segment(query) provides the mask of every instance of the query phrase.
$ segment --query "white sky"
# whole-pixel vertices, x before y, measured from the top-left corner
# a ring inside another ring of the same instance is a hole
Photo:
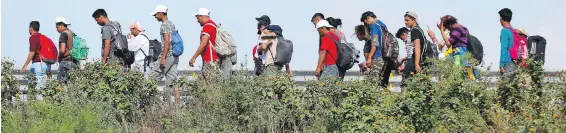
[[[111,20],[120,22],[124,32],[134,21],[140,21],[150,37],[159,37],[159,24],[150,14],[158,3],[169,6],[169,19],[173,21],[183,38],[185,46],[185,52],[181,57],[179,69],[198,69],[188,67],[188,63],[199,43],[199,33],[201,28],[192,15],[198,8],[203,7],[211,9],[211,18],[232,33],[238,46],[239,61],[248,60],[247,68],[253,68],[250,56],[245,59],[243,55],[251,55],[252,46],[257,43],[256,22],[254,18],[265,14],[270,16],[273,24],[282,26],[284,36],[295,43],[294,57],[291,63],[293,70],[314,70],[316,66],[318,42],[318,34],[310,21],[313,14],[320,11],[327,17],[341,18],[343,22],[343,32],[348,35],[348,41],[356,43],[357,49],[362,49],[363,43],[358,41],[352,35],[354,26],[360,24],[359,20],[362,13],[366,11],[373,11],[393,32],[404,25],[403,16],[406,11],[415,11],[419,16],[419,24],[426,29],[427,24],[437,33],[439,32],[435,25],[441,16],[449,14],[459,19],[459,23],[467,26],[471,33],[479,38],[483,43],[486,56],[484,56],[486,62],[497,67],[499,59],[499,35],[501,28],[497,12],[501,9],[506,7],[512,9],[514,14],[512,22],[513,27],[524,27],[530,34],[543,36],[547,39],[546,60],[545,69],[552,71],[565,69],[566,45],[558,43],[560,37],[562,26],[566,21],[563,14],[566,10],[566,0],[539,0],[535,1],[521,0],[477,0],[473,1],[453,0],[413,0],[391,1],[363,0],[290,0],[276,1],[242,0],[190,1],[184,0],[67,0],[2,0],[1,5],[1,57],[9,57],[16,62],[17,69],[22,65],[26,58],[29,47],[28,40],[29,36],[28,31],[29,22],[36,20],[41,22],[40,32],[45,34],[53,40],[58,40],[58,34],[55,28],[55,17],[65,16],[72,24],[70,28],[85,39],[90,47],[89,59],[100,58],[101,39],[100,26],[96,24],[91,15],[97,8],[105,8]],[[201,64],[200,57],[196,64]]]

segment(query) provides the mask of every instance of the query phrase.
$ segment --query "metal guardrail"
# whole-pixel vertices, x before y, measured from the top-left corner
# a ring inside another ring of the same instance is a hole
[[[293,71],[293,75],[295,76],[295,81],[300,87],[310,80],[315,80],[314,71]],[[24,78],[26,73],[22,73],[13,69],[12,74],[18,78],[20,82],[20,91],[25,94],[27,93],[27,86],[30,82]],[[401,76],[397,74],[392,78],[390,78],[390,83],[392,87],[391,89],[400,91],[401,80]],[[350,80],[363,79],[360,72],[356,71],[347,71],[345,77],[345,81]],[[495,81],[497,80],[496,78],[500,76],[500,72],[490,72],[483,76],[491,78],[489,85],[491,89],[496,86]],[[193,73],[200,73],[200,70],[183,70],[179,71],[179,75],[189,76]],[[557,72],[544,72],[547,81],[549,78],[547,77],[556,77],[556,75],[560,73]],[[165,85],[165,81],[161,79],[158,83],[159,88],[163,88]],[[55,76],[59,71],[53,70],[51,75]],[[252,75],[255,73],[252,71],[247,71],[248,74]]]

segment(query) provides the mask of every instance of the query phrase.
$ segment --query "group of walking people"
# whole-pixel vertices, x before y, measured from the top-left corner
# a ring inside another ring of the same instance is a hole
[[[364,63],[357,60],[359,51],[346,40],[346,35],[341,31],[342,20],[334,17],[326,17],[321,13],[314,14],[311,20],[319,34],[318,59],[316,63],[315,76],[320,78],[331,77],[342,79],[353,64],[358,63],[361,71],[369,77],[376,77],[382,86],[388,85],[391,72],[397,72],[402,73],[404,79],[409,79],[413,74],[421,72],[432,65],[430,61],[437,58],[454,58],[454,64],[469,68],[469,74],[472,79],[477,75],[475,68],[483,59],[483,49],[479,40],[471,35],[467,28],[463,24],[459,24],[456,17],[449,15],[443,16],[437,27],[442,34],[438,40],[432,30],[424,31],[419,24],[419,16],[414,12],[407,12],[403,15],[405,26],[398,29],[396,33],[392,33],[383,21],[379,19],[372,11],[362,12],[360,20],[361,24],[354,28],[358,40],[366,42],[363,48]],[[144,73],[145,77],[151,77],[157,80],[166,79],[166,93],[172,93],[172,83],[178,76],[177,67],[184,50],[183,42],[175,25],[168,17],[168,8],[164,5],[158,5],[151,14],[160,23],[160,40],[148,38],[144,28],[140,22],[135,22],[129,27],[130,31],[126,36],[121,30],[121,25],[116,21],[111,21],[107,12],[103,9],[97,9],[91,16],[101,28],[101,63],[118,63],[127,71],[136,70]],[[29,40],[30,48],[28,57],[21,70],[25,71],[31,61],[31,72],[35,74],[38,85],[36,89],[42,88],[49,74],[52,64],[59,63],[57,79],[63,86],[68,81],[69,71],[83,65],[87,59],[88,47],[80,36],[68,27],[72,24],[63,17],[58,17],[55,22],[57,29],[60,34],[58,41],[58,49],[48,37],[39,33],[40,25],[38,21],[31,21],[29,28],[30,36]],[[202,57],[202,79],[212,76],[229,77],[232,67],[237,61],[235,45],[230,35],[225,32],[211,19],[209,10],[205,8],[200,8],[193,14],[202,28],[199,35],[200,41],[198,48],[190,58],[189,64],[192,68],[197,58]],[[257,27],[258,43],[254,45],[252,52],[256,75],[267,75],[284,74],[291,75],[290,63],[293,51],[293,42],[284,38],[282,26],[271,24],[270,16],[264,15],[257,18]],[[502,73],[512,73],[516,64],[522,64],[528,57],[527,52],[531,47],[527,48],[517,42],[517,37],[527,38],[528,34],[523,29],[511,27],[512,12],[509,8],[505,8],[499,11],[500,21],[503,28],[501,32],[501,48],[499,68]],[[402,40],[405,44],[406,55],[399,55],[399,46],[397,39]],[[475,63],[462,58],[467,53],[471,53]],[[520,46],[517,54],[515,48],[516,44]]]

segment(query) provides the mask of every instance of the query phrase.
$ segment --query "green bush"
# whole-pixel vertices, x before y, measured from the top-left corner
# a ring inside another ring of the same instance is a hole
[[[234,75],[228,78],[214,79],[199,79],[192,81],[187,77],[181,77],[174,85],[187,94],[182,103],[175,104],[161,99],[157,94],[155,81],[145,79],[140,72],[123,72],[119,66],[96,63],[87,65],[85,70],[72,71],[69,84],[62,86],[54,81],[49,82],[41,93],[45,95],[45,100],[20,103],[10,106],[3,104],[3,132],[28,132],[39,131],[62,132],[246,132],[566,132],[565,106],[566,96],[566,72],[554,76],[558,80],[544,81],[542,65],[531,61],[529,70],[519,68],[517,73],[498,81],[495,90],[488,89],[490,78],[481,76],[487,73],[482,71],[475,80],[467,79],[465,72],[466,68],[454,66],[450,60],[435,61],[433,66],[423,73],[414,75],[400,93],[392,92],[379,86],[374,80],[358,80],[343,82],[336,79],[326,79],[322,81],[308,81],[304,86],[299,86],[289,77],[284,75],[272,76],[252,76],[247,74],[247,70],[236,71]],[[11,89],[3,84],[16,84],[2,80],[3,91]],[[10,79],[11,74],[2,72],[3,79]],[[432,82],[435,77],[439,82]],[[195,73],[191,78],[197,78]],[[60,122],[56,124],[47,123]]]

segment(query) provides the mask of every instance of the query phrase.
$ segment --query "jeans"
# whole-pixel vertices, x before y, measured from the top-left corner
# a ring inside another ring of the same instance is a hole
[[[43,98],[41,94],[40,89],[44,87],[47,80],[47,72],[50,71],[51,67],[50,69],[51,66],[43,62],[35,62],[33,63],[32,63],[30,71],[34,74],[36,81],[35,80],[36,84],[35,88],[36,90],[36,97],[38,100],[42,100]]]
[[[68,80],[68,74],[71,70],[75,69],[76,65],[73,61],[62,61],[60,62],[59,63],[59,69],[58,67],[59,72],[57,76],[58,81],[62,83],[66,84]]]
[[[325,66],[321,73],[320,79],[327,77],[339,77],[339,69],[336,64],[332,64],[334,65],[329,65]]]

